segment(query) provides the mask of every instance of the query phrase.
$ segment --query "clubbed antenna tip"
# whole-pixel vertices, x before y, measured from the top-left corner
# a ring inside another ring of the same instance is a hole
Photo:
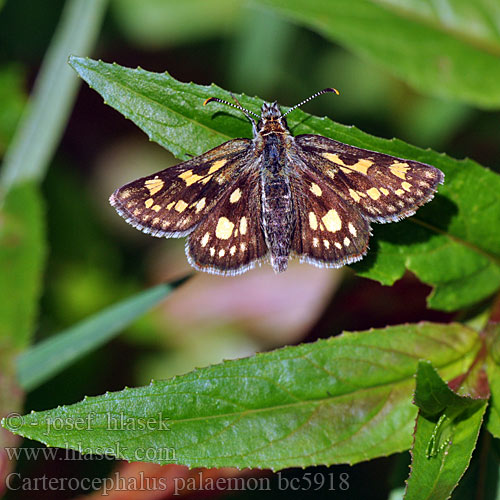
[[[209,97],[211,98],[207,98],[203,103],[203,106],[205,106],[210,102],[215,100],[217,99],[213,97]]]

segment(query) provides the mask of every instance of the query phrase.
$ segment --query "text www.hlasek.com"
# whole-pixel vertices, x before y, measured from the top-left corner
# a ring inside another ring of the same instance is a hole
[[[130,461],[144,461],[160,463],[174,462],[176,459],[175,449],[171,447],[134,447],[133,451],[118,443],[112,447],[102,448],[97,447],[87,448],[80,446],[76,449],[39,447],[35,448],[25,448],[5,447],[4,449],[8,459],[17,461],[22,458],[26,460],[37,460],[74,461],[107,460],[114,460],[117,458],[126,456]]]

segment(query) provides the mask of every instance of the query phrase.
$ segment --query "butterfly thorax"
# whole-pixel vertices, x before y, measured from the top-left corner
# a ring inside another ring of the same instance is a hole
[[[262,218],[261,223],[266,241],[270,254],[272,266],[276,272],[281,272],[286,270],[291,248],[295,222],[293,201],[290,183],[290,166],[287,161],[287,152],[293,143],[293,139],[287,127],[286,120],[282,116],[277,104],[263,104],[261,116],[254,139],[254,144],[260,158],[260,176],[261,184]]]

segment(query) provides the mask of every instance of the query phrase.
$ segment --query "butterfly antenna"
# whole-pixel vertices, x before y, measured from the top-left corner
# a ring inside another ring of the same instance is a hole
[[[282,115],[285,116],[291,112],[296,109],[315,98],[325,93],[334,93],[339,96],[339,91],[334,88],[325,88],[299,103],[294,106],[287,111],[287,112]]]
[[[237,104],[232,103],[218,98],[216,97],[211,97],[207,99],[206,99],[203,104],[204,106],[208,104],[210,102],[218,102],[235,108],[240,110],[246,114],[247,116],[251,114],[255,116],[260,119],[260,116],[257,114],[242,107],[239,103]],[[237,103],[238,102],[234,97],[233,95],[233,99],[235,99]]]

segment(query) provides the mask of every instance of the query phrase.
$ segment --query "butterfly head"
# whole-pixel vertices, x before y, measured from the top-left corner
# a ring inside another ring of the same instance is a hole
[[[282,114],[277,102],[273,102],[272,104],[264,103],[261,109],[261,116],[257,126],[258,132],[262,134],[271,133],[281,133],[287,130],[287,124],[286,120]]]

